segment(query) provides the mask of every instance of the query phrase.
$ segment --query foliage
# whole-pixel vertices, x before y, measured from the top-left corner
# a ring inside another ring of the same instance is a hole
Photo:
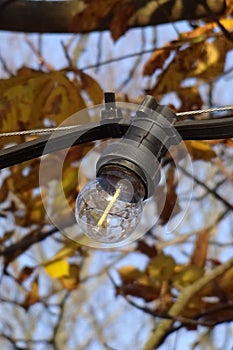
[[[66,329],[63,318],[69,323],[68,316],[65,312],[65,305],[72,314],[73,302],[68,303],[74,295],[82,296],[82,288],[88,291],[90,279],[94,278],[101,283],[101,275],[109,278],[116,294],[116,302],[121,298],[127,303],[153,318],[160,326],[153,331],[144,349],[151,350],[161,345],[170,334],[183,327],[188,331],[198,330],[201,324],[211,330],[220,323],[227,323],[233,320],[233,286],[232,282],[233,270],[232,257],[227,263],[221,249],[225,247],[228,255],[232,256],[232,241],[227,242],[222,238],[232,215],[232,144],[232,140],[200,141],[186,141],[186,146],[193,161],[195,186],[190,207],[192,214],[184,219],[184,228],[174,229],[173,236],[168,238],[158,234],[159,229],[164,234],[167,223],[178,217],[185,209],[185,193],[180,197],[178,189],[180,182],[186,188],[186,182],[192,175],[181,167],[182,179],[167,154],[163,165],[166,176],[166,199],[160,211],[159,224],[132,246],[112,252],[111,263],[105,264],[93,275],[89,265],[98,253],[69,241],[58,233],[56,228],[50,223],[41,200],[40,190],[49,201],[51,182],[56,179],[55,166],[63,158],[63,151],[56,152],[48,158],[48,166],[51,170],[43,188],[39,188],[39,174],[40,158],[14,166],[2,172],[0,197],[2,229],[0,239],[0,253],[2,265],[0,301],[4,309],[5,305],[15,308],[22,318],[26,315],[28,324],[38,306],[51,313],[51,329],[41,341],[45,349],[59,349],[60,342],[67,348],[69,341],[58,334]],[[145,91],[161,99],[166,99],[173,91],[180,102],[178,112],[202,108],[204,104],[213,102],[211,93],[213,86],[225,73],[226,60],[233,47],[233,22],[230,9],[232,5],[229,0],[227,16],[214,20],[210,14],[209,20],[192,23],[190,31],[179,33],[177,39],[164,44],[162,48],[156,48],[140,69],[140,81],[143,86],[145,76],[151,77],[151,86],[145,86]],[[103,90],[101,86],[108,76],[103,74],[97,79],[75,66],[69,43],[63,47],[69,66],[55,70],[45,62],[37,69],[25,66],[17,70],[13,76],[0,80],[0,126],[1,132],[57,126],[72,114],[89,106],[102,103]],[[79,190],[77,164],[86,154],[93,145],[83,145],[69,150],[63,168],[63,189],[72,210]],[[6,349],[9,344],[18,349],[37,349],[37,332],[27,333],[19,337],[6,320],[0,319],[0,336]],[[135,2],[130,1],[131,6],[125,11],[118,7],[111,21],[112,36],[116,41],[128,28],[117,24],[135,11]],[[58,212],[65,225],[69,225],[70,219],[58,197],[52,204],[52,211]],[[0,148],[32,139],[26,135],[8,138],[0,138]],[[99,5],[103,16],[110,11],[110,2],[101,1]],[[120,92],[118,98],[123,101],[135,102],[134,93],[125,95]],[[132,255],[144,263],[140,267],[129,262]],[[164,195],[162,186],[158,188],[154,196],[155,201]],[[88,349],[90,344],[78,342],[78,348]],[[131,69],[128,80],[134,81],[135,69]],[[28,254],[32,254],[36,261],[28,263]],[[52,310],[54,306],[59,309],[55,318]],[[87,114],[80,124],[90,121]],[[86,26],[94,24],[88,16]],[[99,336],[99,344],[108,343]],[[203,93],[202,86],[208,87],[209,91]],[[73,312],[81,314],[81,306]],[[49,239],[52,246],[45,246]],[[88,299],[82,301],[88,305]],[[54,191],[59,191],[58,184]],[[138,95],[136,101],[142,100]],[[205,97],[209,92],[209,100]],[[72,53],[77,52],[77,46]]]

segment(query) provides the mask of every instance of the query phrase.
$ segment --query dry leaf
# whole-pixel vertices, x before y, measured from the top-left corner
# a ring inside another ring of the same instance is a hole
[[[170,55],[172,51],[172,47],[166,46],[162,49],[156,50],[151,56],[144,66],[143,71],[143,75],[147,75],[150,76],[154,73],[156,69],[162,68],[166,60]]]
[[[191,259],[190,264],[193,265],[200,267],[204,267],[205,266],[208,248],[209,240],[209,231],[207,230],[202,230],[197,233],[197,235],[194,249]]]
[[[71,291],[72,290],[76,289],[79,285],[80,279],[80,268],[79,266],[74,264],[70,264],[68,274],[63,276],[59,278],[59,280],[64,288]]]
[[[139,252],[144,254],[151,258],[155,257],[157,254],[157,250],[155,245],[151,245],[147,244],[144,240],[138,240],[137,243],[137,251],[139,251]]]
[[[220,291],[223,291],[225,296],[232,300],[233,298],[233,268],[231,268],[223,274],[223,275],[219,281],[219,285]]]
[[[201,160],[208,161],[217,156],[214,150],[208,145],[205,142],[201,141],[192,140],[190,141],[185,141],[185,144],[191,156],[194,160]]]
[[[80,90],[76,84],[75,84],[66,77],[65,73],[61,71],[49,73],[49,80],[43,90],[39,91],[39,95],[34,108],[39,108],[42,112],[43,117],[55,121],[58,125],[62,122],[68,117],[80,110],[85,108],[85,104],[80,92]],[[43,108],[40,107],[43,102]]]
[[[75,84],[66,77],[66,72],[62,71],[54,71],[49,73],[37,72],[24,67],[24,69],[18,72],[18,76],[7,79],[0,80],[0,127],[2,132],[12,131],[13,130],[32,129],[44,127],[44,119],[48,118],[59,124],[72,114],[86,107],[80,91],[80,87]],[[10,138],[0,139],[0,147],[10,142],[21,142],[26,138],[22,137],[14,137]]]
[[[32,281],[31,285],[30,290],[27,294],[22,306],[23,306],[27,311],[29,307],[36,303],[40,300],[39,295],[39,290],[38,277],[37,277]]]
[[[83,31],[89,32],[95,29],[96,27],[101,26],[101,23],[104,18],[108,16],[112,9],[120,0],[88,0],[88,4],[85,7],[81,13],[79,12],[72,17],[72,22],[70,28],[71,32],[76,32],[79,27],[80,20],[87,19],[82,24]]]
[[[126,1],[122,1],[115,5],[113,11],[112,9],[113,17],[110,23],[110,29],[113,40],[115,41],[118,39],[127,31],[128,27],[128,23],[131,16],[135,13],[136,7],[136,2],[133,0],[130,0]]]
[[[18,282],[21,283],[28,279],[30,277],[34,270],[34,268],[29,266],[25,266],[21,271],[17,279]]]
[[[176,92],[181,101],[180,111],[187,111],[201,109],[203,104],[203,102],[201,96],[197,87],[196,86],[192,86],[190,87],[186,87],[178,88],[178,90]]]
[[[160,214],[159,217],[159,224],[164,225],[171,219],[180,212],[180,208],[176,191],[176,185],[177,185],[175,181],[174,169],[172,166],[169,170],[168,175],[166,180],[166,184],[165,203],[163,200],[159,201],[158,200],[157,196],[157,192],[155,192],[155,199],[157,199],[157,209]]]
[[[151,94],[155,96],[162,95],[171,91],[177,91],[180,86],[182,81],[186,79],[192,69],[196,67],[196,62],[201,54],[203,50],[203,43],[195,44],[185,49],[179,50],[176,51],[176,55],[172,61],[164,71],[158,76],[157,81],[155,85],[151,90]]]
[[[121,286],[117,288],[116,293],[122,295],[129,295],[141,298],[148,302],[154,300],[158,297],[160,292],[160,288],[150,281],[149,277],[142,271],[139,270],[133,266],[125,266],[118,269],[122,282]]]
[[[161,73],[157,78],[157,81],[154,87],[149,91],[153,96],[162,95],[169,92],[179,90],[183,81],[188,78],[197,77],[204,80],[208,80],[216,78],[223,72],[225,64],[226,55],[229,50],[233,49],[233,43],[223,37],[217,37],[211,42],[205,41],[192,44],[186,48],[181,47],[181,49],[177,50],[174,58],[170,64]]]
[[[8,187],[7,180],[5,179],[2,184],[0,190],[0,203],[4,202],[6,199],[8,195]]]
[[[102,103],[103,101],[103,91],[97,81],[90,76],[85,73],[80,71],[79,76],[81,80],[81,85],[82,89],[88,94],[93,103],[93,104],[97,105]]]
[[[188,40],[190,42],[197,43],[202,41],[206,39],[208,35],[209,37],[213,31],[213,29],[215,25],[214,23],[208,23],[203,26],[199,26],[191,31],[181,33],[179,36],[179,40],[183,41],[187,41]]]

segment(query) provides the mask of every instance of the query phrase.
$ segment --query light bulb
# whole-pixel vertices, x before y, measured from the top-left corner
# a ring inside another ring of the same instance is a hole
[[[108,166],[99,173],[99,177],[87,184],[80,192],[77,198],[76,205],[75,215],[80,227],[89,238],[98,242],[105,243],[116,243],[126,240],[133,232],[140,221],[142,212],[142,201],[145,195],[145,189],[139,178],[132,172],[117,166]]]

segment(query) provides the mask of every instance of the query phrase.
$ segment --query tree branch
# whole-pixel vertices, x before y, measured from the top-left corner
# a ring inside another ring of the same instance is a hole
[[[62,320],[64,315],[66,303],[69,297],[71,292],[67,290],[60,304],[60,309],[56,324],[55,324],[53,333],[53,337],[50,342],[54,344],[54,350],[58,349],[59,347],[57,340],[57,338],[61,325]]]
[[[187,176],[191,178],[199,185],[205,189],[209,194],[214,195],[212,196],[223,204],[225,205],[228,210],[233,211],[233,204],[232,204],[226,199],[221,196],[216,190],[209,187],[203,182],[197,178],[194,174],[190,174],[185,168],[179,166],[179,169]]]
[[[142,27],[150,25],[155,25],[182,20],[192,20],[202,18],[209,17],[209,8],[212,15],[218,16],[224,13],[226,8],[226,0],[206,0],[207,7],[194,0],[190,1],[168,0],[161,0],[157,1],[147,0],[136,1],[132,0],[125,2],[125,0],[113,0],[106,2],[106,0],[80,0],[58,1],[41,1],[15,0],[3,2],[0,6],[0,30],[5,30],[25,32],[52,33],[85,33],[95,31],[111,30],[113,37],[116,39],[123,34],[127,29],[135,27]]]
[[[24,236],[18,241],[9,246],[2,250],[0,250],[0,256],[4,256],[4,261],[6,265],[8,264],[28,249],[33,245],[44,240],[45,239],[55,233],[58,232],[57,228],[52,228],[51,230],[45,231],[37,230],[37,229]]]
[[[176,302],[173,304],[168,313],[169,316],[176,319],[188,303],[192,297],[200,291],[204,287],[209,283],[224,273],[233,266],[233,256],[225,263],[217,267],[213,270],[199,279],[195,282],[184,289],[180,294]],[[173,326],[174,320],[170,319],[164,319],[158,326],[154,331],[145,346],[143,350],[152,350],[157,348],[170,332]]]

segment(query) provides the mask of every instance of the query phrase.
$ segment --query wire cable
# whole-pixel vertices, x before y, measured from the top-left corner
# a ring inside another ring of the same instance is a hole
[[[0,137],[5,137],[22,136],[27,135],[32,136],[37,135],[50,134],[57,131],[57,132],[62,131],[67,131],[72,129],[77,128],[77,125],[73,125],[71,126],[57,127],[38,129],[27,130],[8,132],[0,133]]]
[[[9,136],[30,135],[43,133],[41,137],[25,142],[0,150],[0,169],[21,163],[25,161],[39,157],[43,155],[85,143],[108,138],[121,138],[127,131],[132,122],[120,119],[115,120],[109,119],[108,121],[89,124],[72,126],[22,131],[0,134],[0,136],[4,135]],[[227,117],[198,120],[191,120],[177,121],[174,126],[183,140],[204,140],[233,138],[233,116]],[[232,106],[203,110],[191,111],[192,115],[194,111],[197,114],[205,113],[210,110],[212,111],[227,110],[233,110]],[[70,145],[71,139],[75,141]]]
[[[233,106],[231,105],[228,106],[218,107],[209,108],[200,110],[196,110],[183,112],[176,113],[177,117],[186,116],[196,115],[200,114],[207,113],[217,112],[230,110],[233,111]]]
[[[70,126],[56,127],[49,128],[45,128],[28,130],[16,131],[0,133],[0,137],[7,137],[20,136],[27,135],[31,136],[36,135],[50,134],[54,132],[64,131],[68,131],[78,127],[76,126],[78,125],[74,125]],[[233,111],[233,105],[228,105],[230,106],[217,107],[199,110],[195,110],[183,112],[176,113],[176,117],[190,116],[202,114],[206,113],[210,113],[224,111]],[[226,122],[225,118],[221,118],[221,122]],[[206,123],[209,120],[205,120]],[[190,122],[189,125],[190,127]]]

